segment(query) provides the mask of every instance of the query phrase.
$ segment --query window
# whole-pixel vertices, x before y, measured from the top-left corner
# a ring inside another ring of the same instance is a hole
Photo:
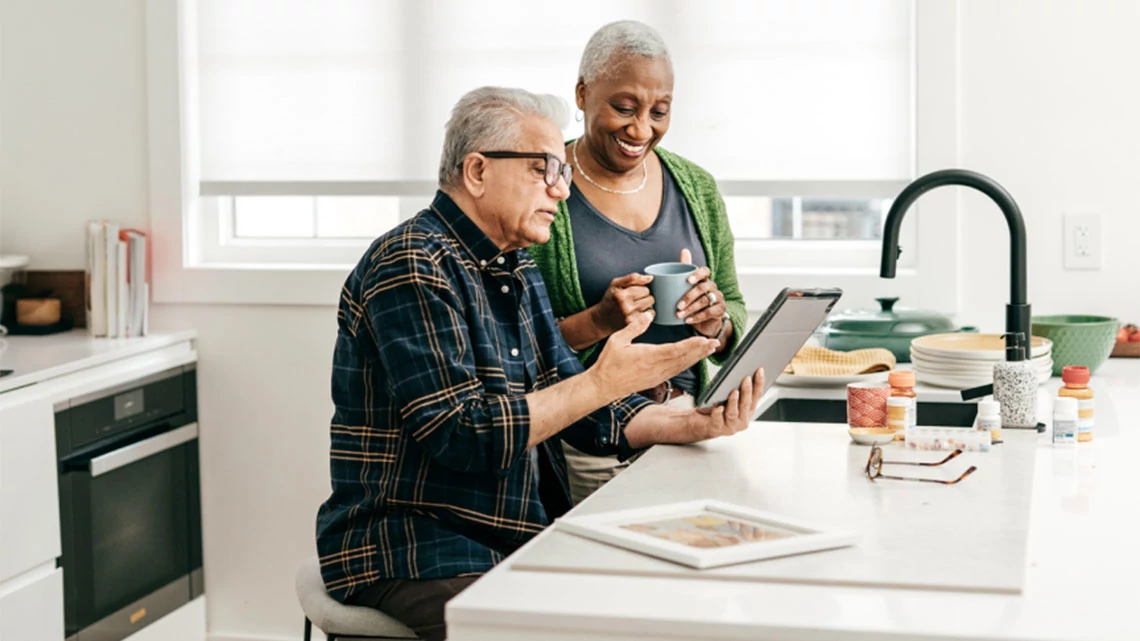
[[[244,263],[261,264],[287,264],[301,262],[336,265],[346,261],[354,263],[372,240],[386,232],[421,208],[428,198],[408,198],[377,196],[256,196],[245,195],[203,198],[199,214],[202,226],[200,252],[204,263],[235,265]]]
[[[224,205],[228,211],[229,238],[236,240],[265,239],[338,239],[342,240],[375,238],[398,223],[398,199],[378,197],[321,197],[271,196],[267,197],[245,196],[225,199]]]
[[[887,198],[864,199],[842,198],[811,198],[727,197],[726,205],[734,233],[738,240],[782,239],[787,240],[811,239],[816,240],[869,240],[881,238],[883,225],[892,200]]]
[[[931,45],[951,54],[928,55],[944,68],[956,68],[954,29],[957,7],[921,7],[911,0],[874,0],[852,4],[835,0],[780,1],[584,0],[573,10],[521,0],[501,0],[492,6],[455,0],[329,0],[150,0],[148,43],[153,182],[166,183],[170,189],[153,187],[155,211],[179,210],[177,269],[325,270],[343,274],[373,237],[422,208],[434,191],[442,128],[453,102],[467,90],[485,84],[512,85],[563,96],[571,106],[579,58],[589,35],[610,19],[633,18],[655,26],[670,46],[675,68],[675,101],[671,128],[662,145],[707,168],[720,182],[738,240],[737,258],[743,275],[834,268],[872,270],[883,211],[925,162],[918,145],[920,34],[925,23]],[[925,86],[928,93],[952,84],[941,70]],[[175,70],[177,92],[167,97],[163,70]],[[571,120],[564,135],[579,136],[581,125]],[[914,267],[915,252],[908,252],[899,267]],[[912,225],[903,232],[918,237]]]
[[[252,182],[311,184],[310,201],[257,194],[262,198],[232,198],[216,207],[231,216],[234,233],[221,241],[240,243],[244,237],[323,240],[335,228],[369,238],[397,221],[392,203],[369,224],[362,199],[350,229],[342,224],[350,214],[322,201],[323,183],[353,181],[382,198],[393,183],[432,180],[450,107],[463,92],[482,84],[518,85],[563,96],[570,105],[581,48],[606,16],[630,16],[655,26],[670,44],[676,69],[674,121],[664,144],[705,166],[719,179],[751,184],[758,180],[900,180],[911,178],[911,3],[889,0],[854,5],[838,2],[655,2],[588,0],[573,13],[556,6],[537,8],[524,0],[499,1],[494,7],[457,0],[406,2],[275,0],[198,0],[202,185],[209,194]],[[822,201],[796,197],[771,199],[764,195],[733,214],[747,238],[874,238],[866,214],[842,213]],[[750,212],[771,200],[771,229],[759,230]]]
[[[313,240],[325,239],[356,240],[374,239],[401,221],[399,198],[374,196],[315,197],[309,196],[240,196],[218,198],[218,206],[227,242],[294,239]],[[864,199],[818,198],[726,197],[725,201],[735,235],[739,240],[786,239],[845,240],[881,239],[883,225],[892,200],[887,198]]]

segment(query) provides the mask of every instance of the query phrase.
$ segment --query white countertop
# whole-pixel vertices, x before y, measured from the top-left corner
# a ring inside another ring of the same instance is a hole
[[[86,330],[80,329],[46,336],[7,336],[0,339],[0,347],[7,346],[0,353],[0,369],[14,370],[12,374],[0,378],[0,393],[23,387],[52,378],[123,359],[195,338],[197,334],[191,330],[172,332],[157,332],[140,338],[96,338],[89,335]]]
[[[448,604],[449,639],[460,641],[568,639],[777,639],[795,641],[897,639],[920,640],[1099,641],[1140,639],[1140,552],[1136,548],[1140,511],[1140,459],[1140,360],[1111,359],[1090,382],[1096,394],[1096,429],[1093,443],[1064,447],[1051,446],[1049,433],[1016,432],[1012,439],[1036,450],[1023,591],[1020,595],[764,582],[567,573],[512,569],[515,559],[563,534],[549,529]],[[757,445],[769,433],[775,443],[798,437],[795,430],[819,432],[822,428],[804,424],[756,423],[745,434],[690,448],[656,447],[577,509],[583,513],[638,505],[657,478],[665,494],[680,487],[715,498],[782,492],[769,473],[722,455],[726,466],[713,475],[706,466],[682,465],[698,447],[710,458]],[[786,466],[789,486],[824,477],[842,486],[855,481],[809,456]],[[972,525],[966,518],[929,543],[931,555],[971,539]],[[844,391],[774,388],[774,396],[841,399]],[[931,390],[920,390],[920,401],[952,400],[957,393]],[[905,492],[936,492],[962,488],[918,484]],[[1041,388],[1043,399],[1052,399],[1061,383],[1056,378]],[[846,441],[845,429],[832,425],[835,440]]]

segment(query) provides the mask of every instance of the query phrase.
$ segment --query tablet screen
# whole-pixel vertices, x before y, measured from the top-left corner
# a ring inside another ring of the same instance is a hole
[[[709,407],[725,402],[731,392],[760,367],[765,371],[764,388],[761,393],[766,392],[825,318],[841,296],[840,289],[821,289],[801,290],[785,289],[775,299],[761,318],[757,321],[698,399],[697,407]]]

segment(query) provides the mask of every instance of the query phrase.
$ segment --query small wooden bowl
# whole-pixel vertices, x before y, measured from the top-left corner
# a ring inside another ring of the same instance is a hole
[[[51,325],[59,322],[61,318],[61,301],[57,298],[29,299],[17,299],[16,304],[16,320],[18,324],[29,326],[40,326]]]

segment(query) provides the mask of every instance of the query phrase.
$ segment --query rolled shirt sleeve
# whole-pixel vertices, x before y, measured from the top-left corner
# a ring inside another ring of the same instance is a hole
[[[573,447],[583,452],[596,455],[610,455],[617,454],[620,460],[625,460],[640,451],[629,446],[625,433],[625,427],[639,412],[651,405],[651,401],[639,395],[634,394],[615,401],[596,410],[573,424],[561,432],[559,436]],[[563,341],[559,350],[558,373],[561,380],[584,372],[583,365]]]

